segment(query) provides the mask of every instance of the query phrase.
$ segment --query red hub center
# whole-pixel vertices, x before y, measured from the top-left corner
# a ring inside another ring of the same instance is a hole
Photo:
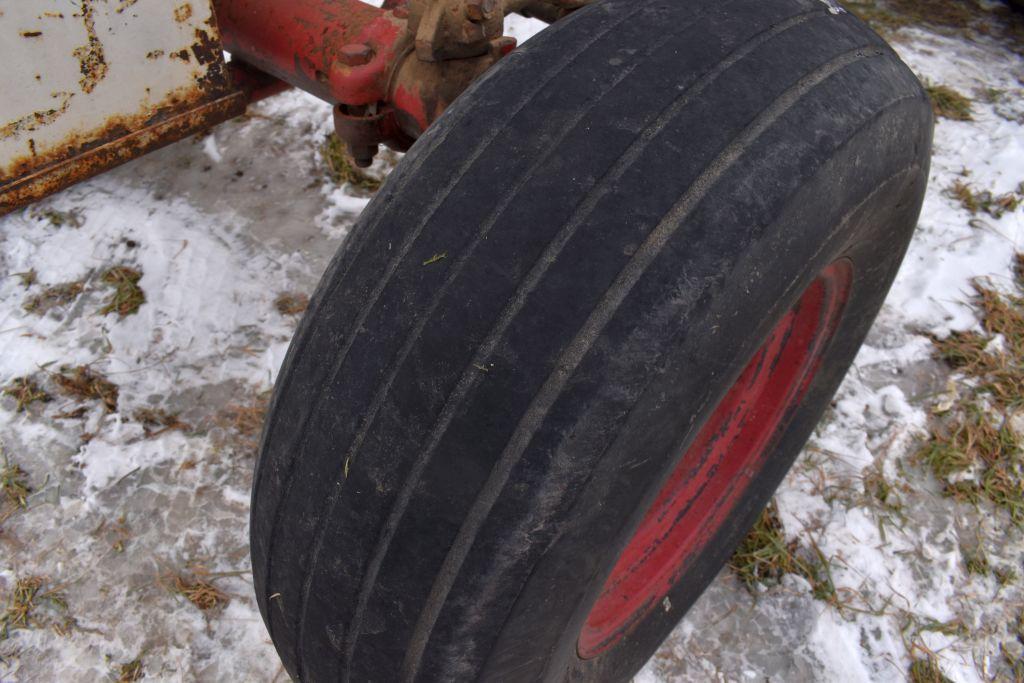
[[[685,570],[715,536],[772,453],[769,446],[785,424],[815,375],[820,359],[837,326],[850,289],[852,266],[842,259],[829,265],[806,289],[797,303],[783,316],[713,412],[668,479],[621,554],[585,622],[578,640],[579,657],[589,659],[612,647],[665,597]]]

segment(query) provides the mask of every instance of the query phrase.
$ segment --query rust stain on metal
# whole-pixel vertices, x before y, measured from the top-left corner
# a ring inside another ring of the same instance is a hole
[[[119,5],[115,11],[118,13],[122,13],[128,8],[134,5],[138,0],[120,0]]]
[[[35,157],[26,168],[37,170],[0,186],[0,215],[37,200],[51,193],[153,150],[201,131],[244,112],[249,99],[247,93],[240,89],[213,100],[192,105],[184,111],[180,110],[188,102],[184,99],[169,109],[174,111],[170,115],[150,114],[148,122],[142,124],[130,117],[115,117],[100,134],[92,130],[89,135],[73,136],[66,141],[63,154],[50,159],[47,165],[40,169],[40,157]],[[181,96],[186,97],[194,93],[186,92]],[[145,116],[148,112],[141,112],[138,116]]]
[[[51,97],[59,98],[60,102],[55,107],[45,110],[37,111],[5,124],[0,129],[0,139],[4,139],[26,131],[33,131],[54,121],[61,115],[67,111],[74,93],[64,92],[51,93]]]
[[[0,192],[6,192],[2,184],[19,182],[19,177],[28,176],[38,169],[80,156],[92,149],[132,135],[136,131],[157,129],[167,121],[192,114],[214,101],[222,101],[237,91],[222,62],[207,68],[205,75],[195,77],[195,84],[172,90],[160,103],[142,106],[135,114],[123,114],[109,117],[100,128],[74,132],[52,147],[53,151],[40,155],[33,153],[11,160],[6,173],[0,172]],[[72,93],[63,93],[66,97],[58,108],[42,112],[38,112],[9,123],[0,129],[0,133],[34,130],[60,115],[68,106]]]
[[[87,33],[87,44],[77,48],[72,53],[79,62],[82,76],[79,82],[81,88],[84,93],[91,93],[96,86],[107,74],[108,66],[105,60],[103,46],[96,33],[93,13],[92,0],[81,0],[81,17]]]
[[[202,65],[211,64],[222,61],[222,49],[220,40],[212,36],[207,32],[196,27],[195,32],[196,42],[191,45],[191,49],[198,63]]]
[[[146,59],[157,59],[165,54],[164,50],[160,49],[156,49],[151,51],[146,54]]]
[[[173,15],[176,22],[183,23],[187,21],[192,15],[193,10],[190,3],[187,2],[174,9]]]
[[[185,62],[189,62],[191,59],[188,49],[184,48],[180,50],[170,53],[170,57],[178,59]]]
[[[36,38],[42,36],[42,31],[38,30],[32,31],[24,31],[20,32],[20,35],[25,38]]]

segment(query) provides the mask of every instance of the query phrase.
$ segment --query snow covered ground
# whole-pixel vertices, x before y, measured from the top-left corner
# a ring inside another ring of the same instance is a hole
[[[26,577],[40,577],[34,628],[12,630],[0,643],[0,681],[114,680],[137,665],[146,677],[159,680],[266,681],[285,679],[252,599],[247,542],[248,496],[258,415],[298,319],[280,311],[279,296],[308,294],[369,197],[326,180],[318,148],[329,128],[329,107],[299,92],[288,92],[255,106],[249,114],[0,219],[0,386],[30,376],[53,400],[32,402],[20,412],[14,396],[0,398],[0,467],[20,466],[32,491],[24,508],[0,523],[0,597]],[[841,611],[814,598],[805,580],[792,576],[755,598],[725,569],[639,677],[641,681],[769,680],[901,681],[922,647],[935,652],[946,675],[957,681],[990,680],[1024,599],[1021,581],[998,587],[995,577],[968,574],[960,551],[965,542],[986,545],[991,561],[1023,572],[1024,535],[1000,518],[944,499],[935,480],[908,461],[937,394],[947,388],[948,370],[934,361],[928,336],[978,324],[968,301],[971,277],[1010,278],[1012,254],[1024,248],[1024,210],[996,218],[972,216],[943,193],[967,168],[972,185],[998,193],[1013,191],[1024,178],[1024,60],[995,44],[979,44],[914,29],[904,31],[897,50],[919,75],[969,95],[989,87],[1006,91],[999,104],[974,103],[974,121],[938,121],[931,184],[917,235],[886,306],[828,416],[776,497],[787,534],[813,541],[832,562],[834,582],[851,605]],[[133,316],[99,313],[112,291],[102,274],[115,265],[137,269],[146,301]],[[901,482],[904,517],[895,525],[875,507],[851,503],[869,470]],[[116,410],[60,392],[58,378],[86,365],[117,385]],[[227,605],[203,612],[180,594],[203,581],[219,588]],[[43,313],[26,311],[23,303],[65,282],[81,284]],[[538,27],[520,19],[512,30],[523,39]]]

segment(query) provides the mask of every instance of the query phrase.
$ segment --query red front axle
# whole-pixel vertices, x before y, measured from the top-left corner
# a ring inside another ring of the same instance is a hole
[[[224,46],[233,56],[335,105],[335,122],[339,136],[348,142],[358,165],[369,165],[380,142],[404,151],[473,80],[515,47],[515,39],[501,36],[504,9],[493,0],[399,0],[379,9],[358,0],[216,0],[215,6]]]

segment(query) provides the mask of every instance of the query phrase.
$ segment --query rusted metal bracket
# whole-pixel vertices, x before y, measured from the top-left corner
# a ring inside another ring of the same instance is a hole
[[[357,165],[368,166],[381,143],[403,151],[480,75],[516,47],[515,39],[502,35],[504,15],[513,10],[554,20],[590,0],[390,0],[379,9],[358,0],[216,0],[215,7],[226,50],[238,57],[335,105],[336,133],[347,142]]]

